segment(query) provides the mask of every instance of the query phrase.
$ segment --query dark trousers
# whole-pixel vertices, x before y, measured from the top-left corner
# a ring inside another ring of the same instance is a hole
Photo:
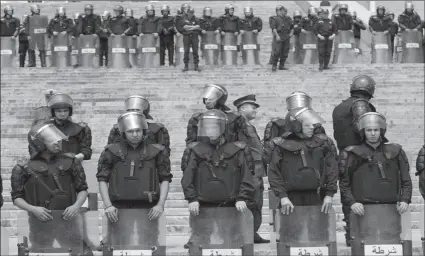
[[[189,35],[185,35],[183,36],[184,52],[184,56],[183,60],[185,64],[189,64],[189,60],[190,48],[192,48],[193,52],[193,56],[194,64],[198,64],[199,62],[199,56],[198,51],[199,39],[198,34],[193,34]]]
[[[395,49],[394,48],[395,35],[391,35],[391,47],[392,51],[391,52],[393,57]]]
[[[106,38],[100,38],[100,48],[99,65],[102,66],[107,66],[108,64],[108,39]],[[103,58],[105,58],[105,62],[103,62]]]
[[[328,37],[325,37],[325,40],[318,40],[318,46],[319,58],[319,62],[322,67],[323,64],[326,68],[327,67],[329,63],[333,45],[333,40],[329,40]]]
[[[174,36],[172,35],[160,35],[160,65],[165,65],[165,51],[167,48],[168,54],[169,65],[171,65],[174,61]]]
[[[273,51],[273,57],[272,64],[273,66],[277,66],[277,64],[279,61],[280,59],[280,66],[282,66],[283,67],[288,56],[290,48],[290,40],[289,38],[283,41],[281,40],[277,40],[275,44],[275,47]]]
[[[18,51],[19,55],[19,59],[20,67],[24,67],[25,65],[25,61],[28,49],[29,49],[29,41],[19,41],[19,47]]]
[[[254,223],[254,233],[255,235],[258,231],[262,223],[262,215],[263,199],[264,185],[262,177],[260,177],[254,176],[254,185],[255,191],[254,196],[255,206],[251,207],[250,208],[251,211],[253,215]]]

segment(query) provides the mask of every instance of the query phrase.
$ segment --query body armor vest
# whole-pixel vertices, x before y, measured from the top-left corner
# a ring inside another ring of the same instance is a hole
[[[158,144],[146,144],[140,145],[135,149],[125,143],[109,145],[107,148],[112,154],[120,158],[111,171],[111,175],[109,183],[109,194],[112,202],[121,201],[149,201],[150,203],[155,202],[159,199],[160,189],[159,178],[156,168],[156,157],[165,147]]]
[[[124,33],[128,28],[128,23],[126,18],[122,16],[118,17],[115,17],[110,20],[108,26],[109,24],[110,30],[111,30],[113,34],[120,35]]]
[[[242,141],[244,142],[250,147],[251,151],[255,164],[255,174],[260,175],[261,177],[265,176],[265,171],[263,163],[263,154],[264,148],[259,137],[257,132],[254,126],[252,125],[246,125],[246,127],[245,131],[243,131],[239,132],[238,137],[238,141]]]
[[[238,32],[238,23],[239,18],[236,16],[229,16],[227,15],[222,17],[222,30],[225,32]]]
[[[49,163],[42,160],[32,160],[24,167],[27,171],[29,175],[29,178],[24,186],[25,192],[25,200],[31,205],[44,207],[51,210],[64,210],[76,202],[76,190],[74,186],[71,167],[74,160],[67,158],[59,158]]]
[[[77,154],[81,152],[81,145],[78,137],[83,128],[82,126],[76,123],[69,121],[69,123],[62,126],[57,124],[56,122],[53,122],[57,128],[67,136],[68,136],[68,141],[63,141],[62,148],[63,151],[72,153]]]

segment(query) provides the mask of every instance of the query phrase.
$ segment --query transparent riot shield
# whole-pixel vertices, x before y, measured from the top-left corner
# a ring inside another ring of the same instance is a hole
[[[424,207],[420,213],[420,217],[419,221],[421,237],[422,245],[423,255],[425,255],[425,209]]]
[[[175,63],[177,67],[183,67],[184,65],[184,60],[183,62],[184,56],[184,52],[183,35],[180,34],[175,36]],[[192,48],[190,48],[189,59],[189,69],[191,69],[191,71],[194,67],[193,60],[193,52]]]
[[[53,49],[52,39],[48,37],[47,33],[45,36],[44,45],[45,43],[46,59],[46,67],[52,67],[53,63]]]
[[[78,54],[78,65],[84,68],[99,68],[99,38],[97,35],[93,34],[94,35],[81,35],[76,42],[77,46],[79,47]]]
[[[11,37],[1,37],[1,64],[1,68],[12,68],[16,67],[17,61],[16,43],[16,39],[15,39]]]
[[[139,63],[139,58],[137,48],[138,41],[138,37],[136,36],[129,36],[127,37],[127,41],[129,52],[129,57],[130,65],[133,67],[138,67]]]
[[[271,188],[268,189],[269,207],[269,225],[273,227],[273,228],[271,232],[270,239],[273,243],[274,240],[277,241],[280,239],[280,235],[279,231],[280,225],[280,216],[278,207],[279,205],[279,198],[276,196]]]
[[[63,68],[61,67],[66,67],[70,66],[70,53],[71,43],[70,38],[68,34],[64,34],[60,33],[58,35],[54,35],[51,37],[52,45],[52,67]]]
[[[327,214],[321,212],[322,205],[317,205],[313,206],[295,206],[293,212],[288,215],[282,214],[279,210],[280,218],[280,227],[279,231],[280,235],[280,239],[277,245],[277,251],[278,255],[286,255],[290,256],[295,255],[337,255],[336,240],[336,215],[333,209]]]
[[[392,54],[391,39],[389,34],[384,34],[384,32],[376,32],[376,34],[372,36],[371,53],[372,51],[372,63],[392,63]]]
[[[219,61],[218,63],[220,53],[219,46],[219,38],[218,34],[213,31],[206,31],[205,34],[202,34],[201,44],[202,58],[204,61],[205,65],[218,65]]]
[[[299,47],[300,41],[300,37],[297,35],[295,35],[290,38],[290,50],[288,54],[288,59],[287,57],[286,63],[291,64],[299,64],[301,63],[300,50],[300,45]]]
[[[423,50],[422,39],[422,32],[418,30],[414,31],[406,31],[402,32],[402,42],[403,40],[402,48],[403,46],[402,55],[402,63],[423,63],[424,61],[423,54],[424,48]]]
[[[221,55],[222,65],[237,65],[238,53],[239,48],[237,44],[237,36],[233,35],[235,34],[227,31],[224,36],[223,34],[221,37]]]
[[[400,63],[402,62],[403,48],[403,44],[402,37],[397,35],[394,40],[394,59],[395,63]]]
[[[1,226],[0,232],[1,242],[0,247],[1,245],[0,252],[1,253],[0,255],[9,255],[9,233],[6,229],[5,227]]]
[[[300,39],[300,55],[302,63],[303,64],[318,64],[318,53],[317,40],[318,40],[316,36],[313,32],[309,31],[305,32],[301,32],[299,37]]]
[[[253,31],[245,31],[241,36],[241,44],[240,48],[242,52],[242,57],[244,66],[245,65],[259,65],[260,63],[259,53],[260,51],[260,45],[258,42],[258,32],[257,34],[252,32]]]
[[[18,248],[18,256],[31,255],[52,255],[50,256],[70,255],[70,251],[73,255],[82,254],[83,252],[83,220],[81,214],[77,214],[73,219],[67,220],[63,220],[63,210],[59,211],[53,211],[49,214],[54,218],[52,220],[45,222],[39,220],[32,214],[25,212],[19,213],[17,222]]]
[[[111,36],[108,41],[108,52],[109,56],[108,63],[108,68],[128,68],[130,67],[129,56],[129,52],[127,46],[127,41],[126,37],[119,35],[111,35]]]
[[[412,255],[412,239],[410,213],[409,211],[401,215],[399,213],[395,204],[376,204],[372,205],[364,205],[364,216],[360,216],[353,213],[350,214],[351,251],[353,255],[365,256],[382,254],[387,255],[396,255],[403,256]]]
[[[238,212],[235,207],[202,207],[202,204],[200,207],[200,212],[198,216],[190,215],[189,219],[191,229],[190,233],[189,252],[190,256],[207,255],[253,255],[253,217],[251,212],[247,211],[243,213]]]
[[[144,35],[139,37],[138,50],[139,48],[139,66],[142,68],[156,68],[160,66],[159,63],[160,60],[159,55],[159,38],[154,36],[153,34],[146,34]]]
[[[80,51],[79,43],[80,39],[80,37],[73,37],[75,38],[71,38],[71,52],[70,59],[71,66],[75,66],[79,65]]]
[[[337,34],[335,38],[334,49],[334,54],[333,63],[336,64],[350,64],[357,63],[359,62],[358,57],[360,52],[356,46],[354,35],[352,31],[339,31],[338,36]]]
[[[149,220],[149,213],[150,209],[118,209],[118,221],[114,223],[109,220],[105,214],[103,217],[103,237],[107,239],[103,248],[103,256],[128,255],[166,255],[166,219],[164,214],[158,220]]]
[[[47,34],[48,18],[46,15],[34,15],[28,17],[29,27],[29,31],[28,33],[30,37],[29,44],[29,49],[34,51],[37,47],[40,50],[44,50],[46,45],[45,44],[46,37],[45,35]]]

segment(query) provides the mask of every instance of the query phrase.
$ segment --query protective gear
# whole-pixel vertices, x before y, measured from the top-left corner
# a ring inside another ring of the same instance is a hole
[[[69,111],[69,116],[72,116],[73,105],[73,101],[71,97],[68,95],[60,93],[58,93],[51,96],[47,104],[47,105],[51,110],[53,118],[55,116],[54,111],[54,109],[65,108],[69,108],[70,112]]]
[[[14,12],[13,7],[9,5],[7,5],[4,9],[4,14],[7,15],[12,16]]]
[[[161,8],[161,14],[164,14],[164,12],[168,12],[169,15],[170,13],[170,7],[167,5],[162,5]]]
[[[206,111],[201,117],[200,117],[198,126],[197,135],[199,137],[206,137],[210,139],[210,140],[214,140],[218,138],[226,132],[226,128],[228,120],[227,119],[227,115],[223,112],[219,110],[215,109],[214,109]]]
[[[133,10],[129,8],[128,7],[125,11],[126,18],[127,17],[133,17]]]
[[[194,8],[191,7],[187,9],[187,13],[192,13],[192,15],[195,11]]]
[[[224,86],[220,85],[210,84],[205,86],[201,95],[201,98],[206,99],[215,100],[217,101],[217,105],[224,106],[227,100],[228,94],[227,90]]]
[[[187,13],[187,11],[191,6],[187,3],[185,3],[181,5],[181,12],[184,13],[182,14]]]
[[[30,8],[31,13],[34,14],[39,14],[40,12],[40,6],[36,4],[37,5],[32,5]]]
[[[104,21],[110,18],[111,17],[111,13],[108,11],[104,11],[102,15],[102,17],[103,21]]]
[[[293,111],[288,112],[289,116],[288,126],[288,130],[295,133],[301,133],[302,131],[302,124],[306,122],[310,123],[316,126],[324,124],[325,122],[313,109],[305,107],[306,108],[297,109],[291,110]]]
[[[231,4],[227,4],[225,7],[225,11],[227,11],[231,9],[233,10],[236,8]]]
[[[63,7],[59,7],[56,12],[59,17],[65,17],[66,15],[66,9]]]
[[[243,11],[246,16],[252,16],[253,14],[253,8],[251,7],[245,7]]]
[[[346,9],[344,10],[348,11],[348,5],[346,4],[341,4],[339,10],[340,12],[342,9]]]
[[[386,119],[383,115],[376,112],[368,112],[359,117],[358,124],[358,129],[361,130],[366,128],[370,126],[377,127],[379,127],[379,129],[386,130],[387,126],[386,123]]]
[[[395,16],[394,12],[388,11],[390,12],[387,12],[388,17],[389,16],[393,16],[392,17],[393,20]]]
[[[155,9],[153,5],[147,5],[145,8],[146,13],[149,11],[153,11],[154,13]]]
[[[281,8],[285,8],[281,5],[278,5],[278,7],[277,5],[275,9],[277,13],[277,11],[280,11],[283,9]]]
[[[310,7],[308,10],[308,15],[314,16],[312,15],[317,15],[316,8],[314,7]]]
[[[319,15],[323,13],[324,11],[324,9],[320,7],[318,8],[317,9],[317,14]],[[328,13],[329,13],[329,12],[328,11]]]
[[[383,14],[381,15],[385,15],[386,9],[383,5],[379,5],[376,9],[376,14],[379,15],[380,15],[379,12],[379,10],[383,10]]]
[[[354,20],[357,16],[357,12],[355,11],[353,11],[351,15],[352,15],[353,19]]]
[[[124,8],[120,5],[116,5],[118,6],[115,6],[113,10],[114,12],[114,16],[117,16],[115,17],[122,15],[124,11]]]
[[[125,101],[125,107],[126,111],[132,110],[133,109],[138,110],[144,113],[146,112],[144,111],[149,111],[150,107],[149,101],[144,98],[144,97],[136,95],[135,95],[128,97]]]
[[[42,125],[37,125],[32,127],[30,133],[30,135],[33,140],[37,140],[47,146],[48,145],[50,146],[62,141],[63,140],[68,140],[67,136],[60,131],[54,124],[46,124]]]
[[[119,117],[117,121],[119,128],[120,132],[123,133],[129,130],[138,129],[146,130],[148,129],[148,125],[145,117],[142,112],[128,112],[126,113],[125,113],[120,116]]]
[[[87,4],[86,6],[85,4],[84,11],[89,10],[93,11],[94,9],[93,5],[89,4]]]
[[[406,2],[405,5],[405,9],[410,9],[414,10],[414,6],[412,2]]]
[[[210,7],[205,7],[203,11],[203,15],[208,17],[212,16],[213,11],[212,10]]]
[[[352,82],[350,86],[350,93],[360,91],[365,92],[372,97],[373,97],[375,91],[375,87],[376,83],[375,83],[374,79],[366,75],[360,75],[355,77],[354,77]]]
[[[291,93],[286,99],[286,106],[288,111],[290,111],[297,108],[302,108],[306,107],[308,108],[312,108],[311,104],[312,100],[312,98],[308,95],[306,93],[299,91],[298,91]]]
[[[302,17],[302,15],[300,11],[298,10],[296,11],[294,11],[293,16],[293,18],[298,17]]]

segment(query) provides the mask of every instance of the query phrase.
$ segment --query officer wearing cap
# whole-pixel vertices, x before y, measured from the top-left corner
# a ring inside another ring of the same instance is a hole
[[[407,30],[405,31],[415,30],[413,31],[420,30],[422,26],[421,20],[421,18],[414,10],[414,6],[412,2],[407,1],[405,4],[405,11],[399,15],[398,20],[399,25],[401,30],[402,31]]]
[[[397,210],[401,214],[408,210],[412,195],[412,183],[409,171],[409,163],[406,154],[400,145],[389,143],[385,136],[387,126],[385,117],[381,114],[374,112],[370,112],[362,115],[358,121],[358,126],[362,139],[361,144],[347,147],[341,151],[339,162],[341,199],[344,204],[349,205],[353,213],[360,216],[364,215],[364,204],[397,204]],[[399,239],[401,234],[393,231],[393,230],[401,227],[387,226],[388,230],[378,230],[388,235],[393,234],[393,239]],[[389,219],[382,218],[386,221]]]
[[[257,110],[260,106],[256,101],[255,95],[247,95],[234,101],[233,105],[237,108],[239,113],[241,116],[240,124],[237,131],[237,140],[245,142],[250,148],[254,161],[255,166],[254,175],[254,185],[255,191],[254,198],[256,205],[251,209],[254,219],[254,243],[269,243],[270,241],[259,236],[258,231],[261,225],[262,221],[263,194],[264,190],[263,177],[267,176],[266,170],[267,166],[266,160],[263,154],[263,145],[254,125],[250,122],[256,118]]]
[[[353,26],[353,30],[356,46],[358,48],[360,47],[361,31],[362,30],[366,30],[366,27],[362,20],[357,17],[357,14],[354,10],[352,13]]]
[[[316,23],[313,30],[315,34],[318,38],[319,58],[319,70],[321,71],[324,69],[329,69],[328,65],[329,63],[333,45],[333,40],[335,36],[336,31],[336,27],[334,23],[329,19],[329,9],[324,9],[322,16]]]
[[[425,145],[424,145],[419,152],[418,155],[416,162],[416,167],[417,173],[416,171],[416,176],[419,176],[419,189],[422,196],[425,200]]]
[[[333,22],[334,22],[336,26],[336,30],[339,31],[341,30],[344,31],[352,30],[352,26],[353,22],[352,20],[352,16],[348,14],[348,5],[346,4],[341,4],[339,8],[339,13],[335,14],[333,18]]]
[[[275,9],[276,15],[273,15],[269,17],[269,27],[272,28],[272,23],[274,19],[278,14],[280,11],[281,7],[284,7],[281,5],[277,5]],[[276,39],[275,37],[272,42],[272,49],[268,65],[272,65],[274,52],[275,47],[275,43]],[[274,37],[275,35],[272,30],[272,36]]]
[[[198,64],[199,62],[199,55],[198,51],[199,47],[199,37],[201,29],[199,18],[195,17],[193,8],[189,8],[187,11],[187,14],[179,18],[176,27],[178,32],[183,35],[184,52],[184,56],[183,60],[185,65],[183,72],[189,71],[189,58],[190,50],[192,47],[194,66],[194,71],[200,71]]]

